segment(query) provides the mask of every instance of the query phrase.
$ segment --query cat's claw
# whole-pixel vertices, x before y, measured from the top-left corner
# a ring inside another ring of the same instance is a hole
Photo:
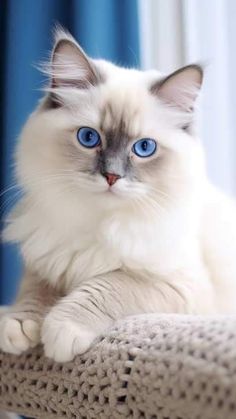
[[[13,354],[18,355],[30,348],[35,347],[40,341],[40,327],[39,323],[34,320],[30,319],[19,319],[5,315],[0,320],[0,349],[5,352]]]
[[[81,354],[87,351],[96,337],[96,334],[86,326],[75,322],[76,321],[59,319],[54,317],[53,313],[49,313],[45,319],[42,328],[42,334],[41,338],[44,345],[45,355],[57,362],[67,362],[72,360],[76,355]]]

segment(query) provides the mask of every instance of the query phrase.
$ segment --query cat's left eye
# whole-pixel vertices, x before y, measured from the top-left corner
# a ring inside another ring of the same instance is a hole
[[[157,149],[157,143],[155,140],[148,138],[143,138],[135,143],[132,148],[132,150],[137,156],[142,158],[149,157],[155,153]]]
[[[101,139],[99,134],[95,129],[88,127],[81,127],[77,132],[77,138],[80,144],[85,147],[88,148],[92,148],[96,147],[101,144]]]

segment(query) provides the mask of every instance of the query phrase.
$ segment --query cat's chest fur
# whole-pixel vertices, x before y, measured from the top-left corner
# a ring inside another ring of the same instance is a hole
[[[195,238],[186,221],[186,214],[182,211],[176,211],[169,216],[160,220],[159,217],[155,218],[154,214],[142,216],[122,210],[117,210],[110,213],[98,214],[93,208],[93,215],[89,217],[89,212],[85,215],[74,219],[68,218],[64,221],[51,218],[44,221],[36,212],[33,216],[31,211],[29,219],[25,213],[23,226],[27,225],[28,231],[24,231],[25,237],[19,237],[24,258],[28,266],[39,273],[40,277],[45,278],[55,285],[61,280],[66,286],[76,285],[97,275],[103,274],[120,268],[135,271],[147,271],[154,273],[166,274],[180,267],[188,252],[188,260],[194,254]],[[21,230],[19,218],[13,223],[14,233]],[[183,228],[183,217],[185,221]]]

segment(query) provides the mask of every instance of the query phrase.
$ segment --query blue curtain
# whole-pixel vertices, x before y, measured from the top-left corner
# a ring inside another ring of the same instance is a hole
[[[28,115],[34,108],[40,96],[40,88],[42,84],[43,78],[33,65],[47,57],[52,44],[52,30],[55,24],[59,23],[68,29],[77,39],[87,53],[94,57],[102,57],[126,66],[139,66],[139,44],[137,0],[0,0],[0,35],[1,43],[0,62],[1,66],[0,79],[0,149],[1,192],[13,183],[12,174],[12,159],[15,142],[22,126]],[[11,302],[15,295],[22,268],[16,246],[2,245],[0,255],[1,259],[0,274],[0,304]],[[1,196],[1,217],[9,208],[17,196],[11,191]]]

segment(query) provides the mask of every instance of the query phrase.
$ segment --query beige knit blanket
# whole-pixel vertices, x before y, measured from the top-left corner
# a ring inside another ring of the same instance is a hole
[[[118,323],[85,354],[66,364],[57,364],[44,358],[40,347],[19,357],[7,355],[0,353],[0,409],[16,412],[35,418],[79,418],[83,419],[100,418],[192,419],[236,419],[236,317],[201,317],[173,315],[155,315],[151,314],[128,318]]]

